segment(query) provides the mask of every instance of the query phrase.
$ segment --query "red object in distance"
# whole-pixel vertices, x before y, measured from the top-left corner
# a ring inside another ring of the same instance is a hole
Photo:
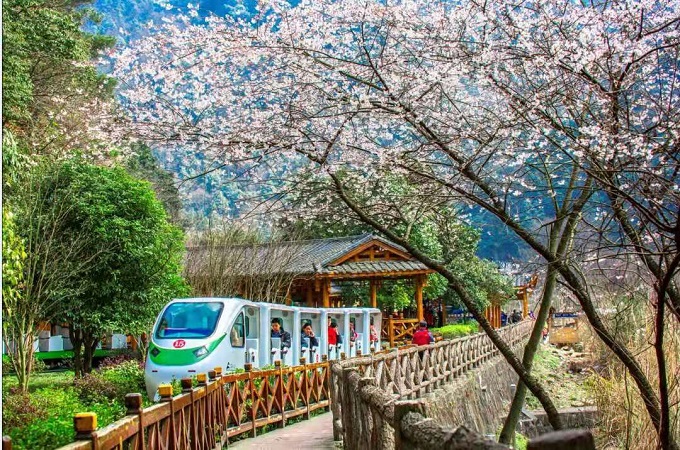
[[[186,344],[185,340],[179,339],[173,342],[173,347],[176,348],[181,348],[185,346]]]

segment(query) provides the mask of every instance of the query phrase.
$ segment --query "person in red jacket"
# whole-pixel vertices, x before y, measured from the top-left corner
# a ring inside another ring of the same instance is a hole
[[[421,320],[418,330],[414,333],[412,341],[413,344],[421,346],[423,345],[427,345],[434,342],[434,337],[429,331],[427,327],[427,322]]]
[[[328,345],[337,345],[338,343],[338,335],[337,328],[338,326],[336,322],[332,322],[329,317],[328,336]]]

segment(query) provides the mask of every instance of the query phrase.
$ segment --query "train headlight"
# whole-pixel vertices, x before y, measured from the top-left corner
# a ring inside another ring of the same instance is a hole
[[[197,358],[201,358],[208,354],[208,349],[204,346],[193,351],[193,353]]]

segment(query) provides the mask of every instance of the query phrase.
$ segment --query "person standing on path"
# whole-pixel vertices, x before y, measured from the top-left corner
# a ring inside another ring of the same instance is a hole
[[[413,336],[412,343],[420,346],[427,345],[434,342],[434,338],[432,334],[427,327],[427,322],[421,321],[418,329]]]

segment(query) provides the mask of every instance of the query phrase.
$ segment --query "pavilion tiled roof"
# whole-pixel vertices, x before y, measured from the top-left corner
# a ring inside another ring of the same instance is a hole
[[[262,264],[249,264],[249,271],[258,271],[257,267],[261,267],[261,273],[271,273],[272,268],[267,266],[265,260],[275,253],[286,254],[284,267],[280,268],[281,272],[312,276],[316,275],[331,274],[339,275],[384,274],[399,272],[428,271],[427,267],[420,262],[413,259],[406,261],[401,260],[389,261],[350,261],[336,265],[330,265],[336,260],[358,248],[373,241],[395,249],[407,254],[404,248],[384,238],[371,234],[358,235],[333,238],[283,242],[274,244],[269,244],[233,247],[225,246],[219,251],[238,253],[249,260],[262,261]],[[189,248],[188,252],[198,252],[206,250],[199,248]]]

